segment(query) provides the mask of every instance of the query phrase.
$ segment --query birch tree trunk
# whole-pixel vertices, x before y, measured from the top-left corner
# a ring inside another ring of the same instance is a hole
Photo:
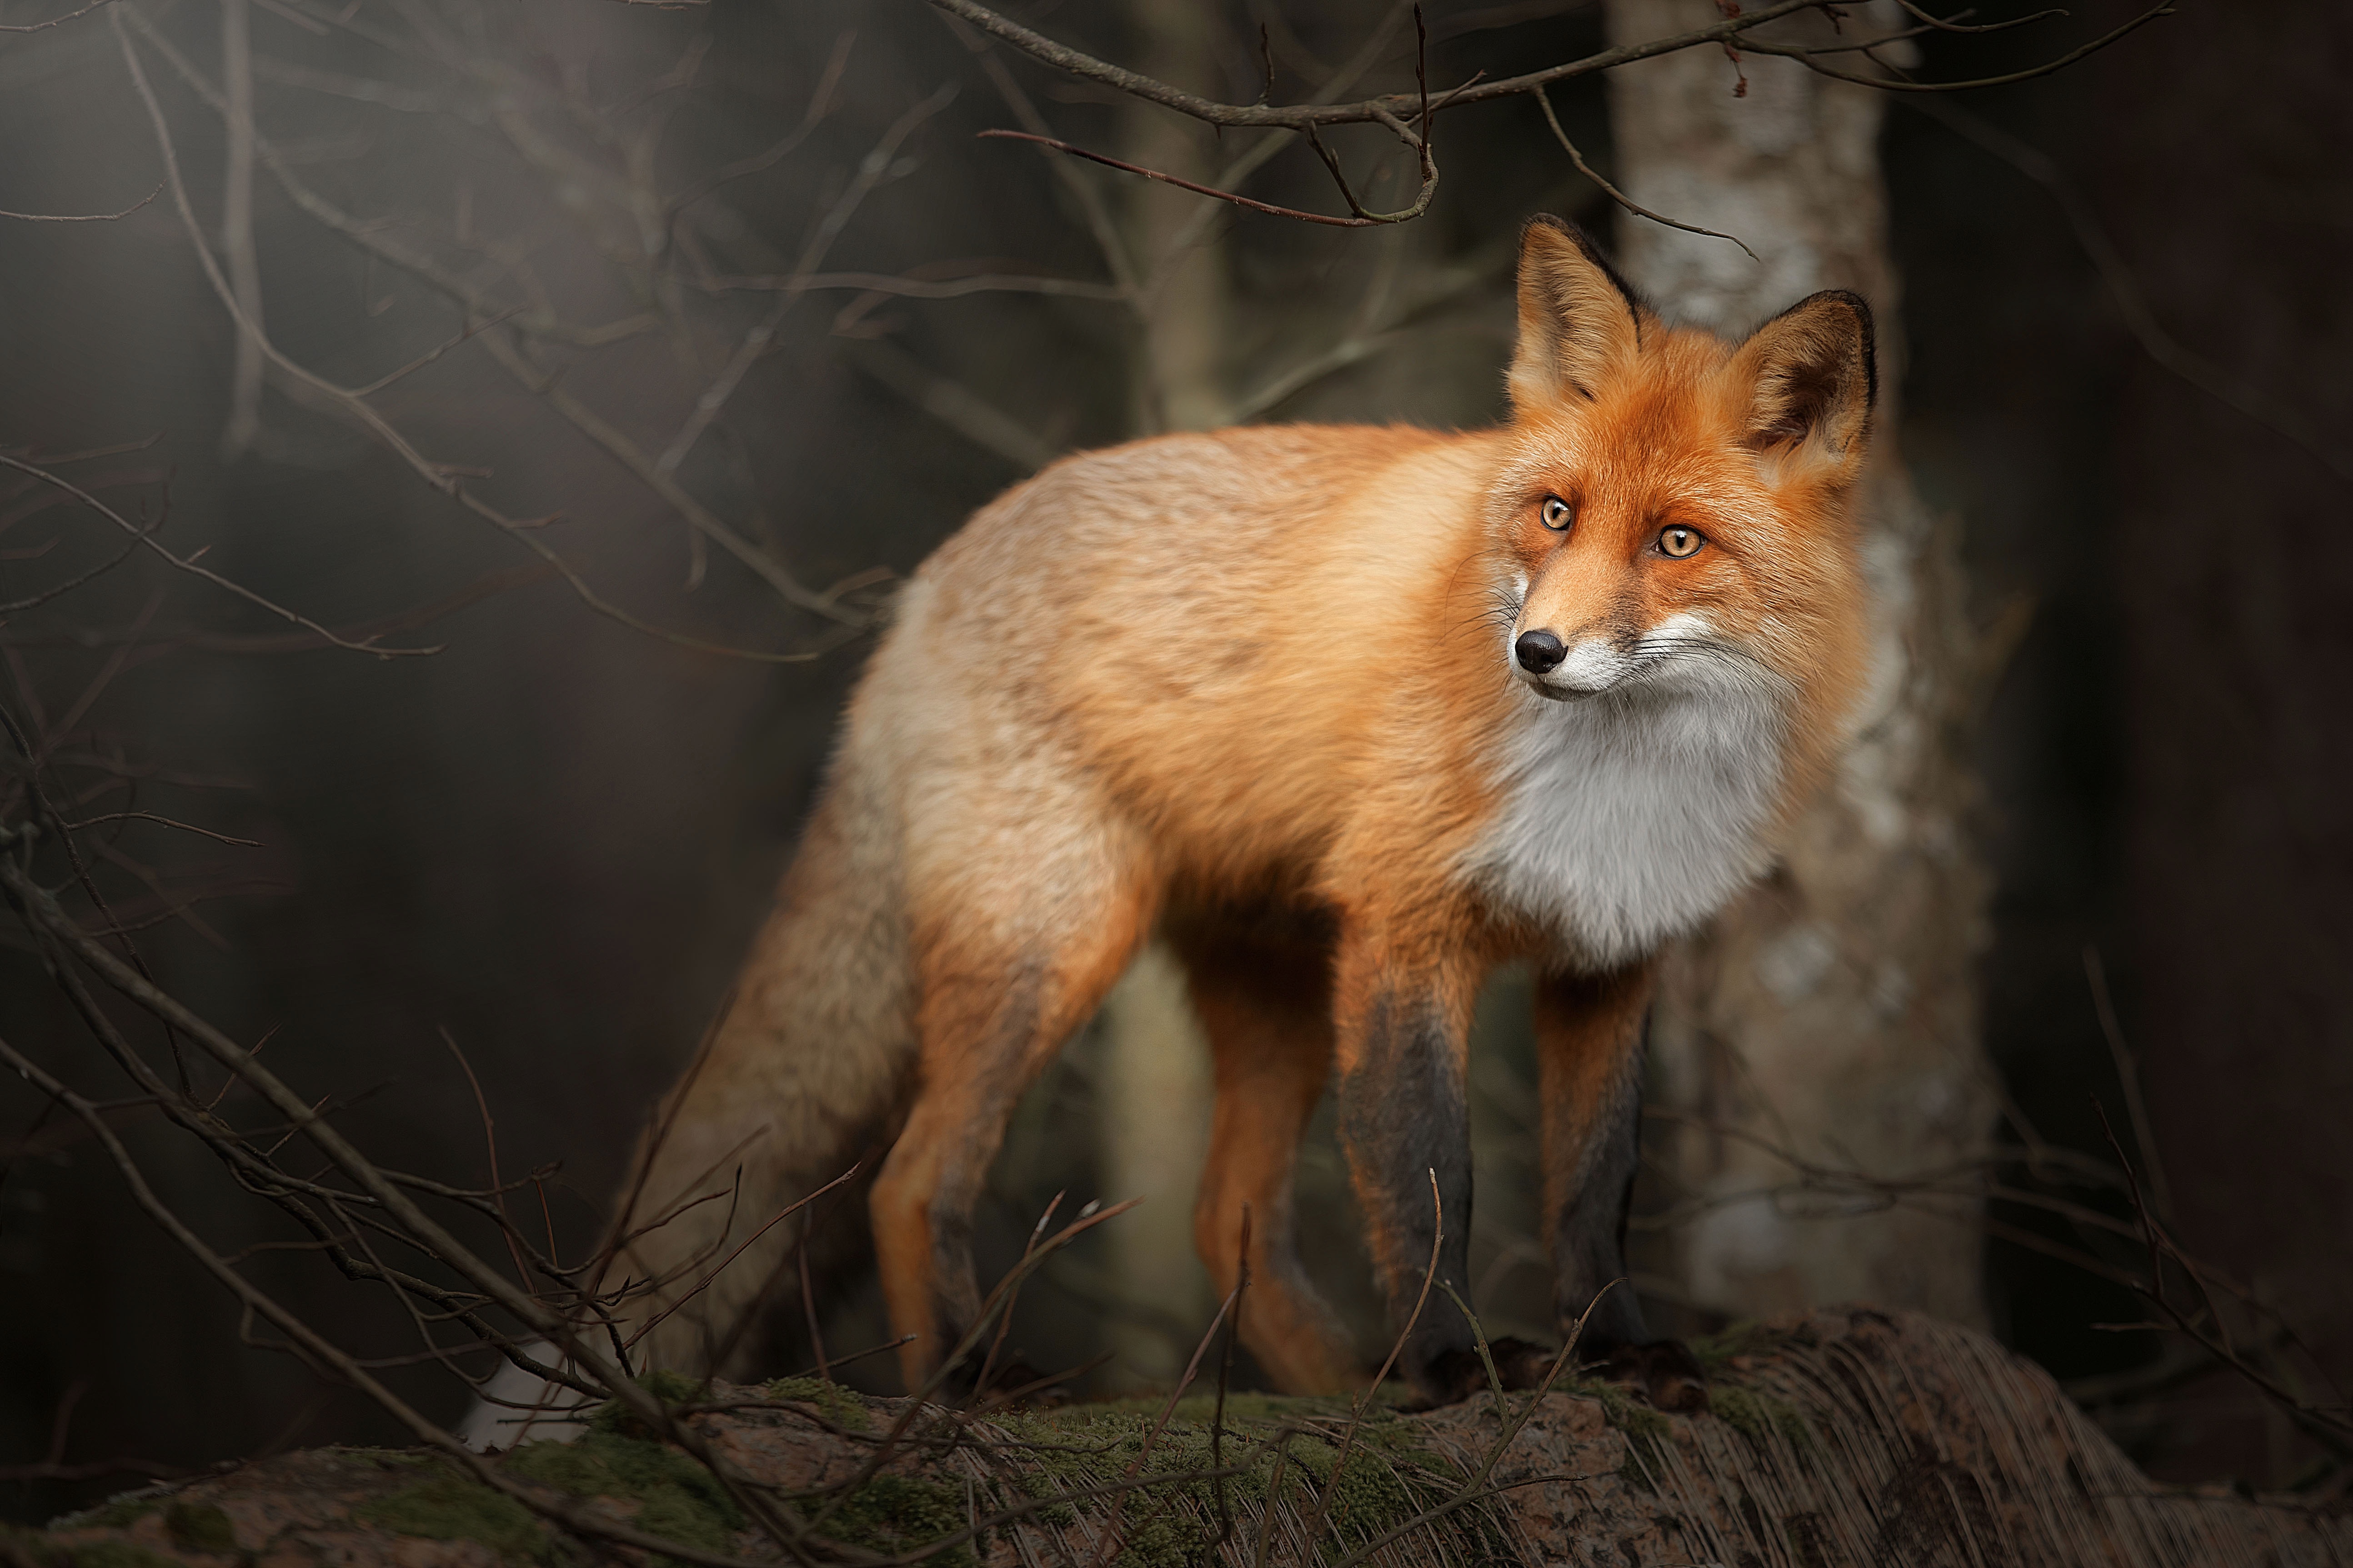
[[[1846,1299],[1915,1309],[1971,1324],[1985,1319],[1975,1203],[1956,1199],[1888,1206],[1863,1191],[1787,1191],[1797,1173],[1759,1142],[1825,1164],[1894,1178],[1935,1171],[1982,1153],[1993,1126],[1992,1079],[1979,1041],[1975,963],[1985,939],[1989,882],[1962,821],[1973,798],[1965,737],[1979,682],[1953,525],[1929,518],[1907,484],[1897,447],[1903,343],[1877,144],[1883,101],[1871,90],[1818,78],[1792,60],[1694,49],[1620,68],[1609,77],[1620,184],[1633,201],[1678,220],[1737,236],[1757,253],[1624,215],[1620,246],[1629,276],[1669,314],[1738,336],[1810,291],[1840,286],[1864,294],[1877,313],[1881,393],[1863,510],[1865,562],[1877,603],[1874,671],[1856,739],[1834,783],[1797,824],[1779,871],[1671,957],[1652,1024],[1652,1146],[1696,1212],[1649,1247],[1643,1262],[1697,1306],[1745,1317]],[[1612,42],[1638,41],[1716,21],[1710,0],[1608,0]]]

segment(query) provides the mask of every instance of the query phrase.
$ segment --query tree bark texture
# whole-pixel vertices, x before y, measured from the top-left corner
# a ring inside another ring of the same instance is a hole
[[[1910,1177],[1968,1163],[1986,1149],[1996,1107],[1979,1037],[1976,961],[1985,941],[1989,885],[1965,824],[1975,800],[1966,742],[1982,683],[1952,522],[1929,517],[1907,483],[1898,448],[1903,340],[1877,143],[1883,103],[1873,92],[1818,78],[1792,60],[1695,49],[1621,68],[1609,76],[1620,184],[1635,202],[1674,219],[1736,236],[1752,248],[1621,215],[1620,247],[1630,278],[1670,316],[1737,337],[1813,290],[1842,287],[1864,295],[1878,319],[1879,394],[1873,461],[1861,510],[1864,562],[1876,603],[1874,671],[1852,744],[1833,783],[1794,826],[1778,871],[1671,956],[1652,1019],[1652,1142],[1676,1196],[1695,1205],[1639,1263],[1694,1306],[1739,1317],[1860,1299],[1978,1324],[1985,1321],[1974,1205],[1959,1199],[1889,1205],[1870,1191],[1833,1182],[1791,1192],[1800,1174],[1786,1155],[1883,1178]],[[1609,0],[1611,41],[1638,40],[1715,21],[1709,0]]]

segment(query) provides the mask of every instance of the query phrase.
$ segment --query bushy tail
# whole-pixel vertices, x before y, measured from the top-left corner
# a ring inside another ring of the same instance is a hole
[[[807,1242],[811,1267],[827,1272],[866,1235],[862,1180],[826,1195],[788,1218],[776,1217],[887,1143],[912,1082],[914,1040],[895,811],[881,772],[844,752],[780,888],[776,905],[755,939],[725,1015],[691,1068],[665,1100],[641,1142],[616,1219],[619,1250],[605,1279],[607,1291],[632,1279],[640,1286],[625,1309],[640,1365],[703,1376],[758,1352],[757,1318],[765,1300],[797,1300],[800,1288],[795,1250]]]

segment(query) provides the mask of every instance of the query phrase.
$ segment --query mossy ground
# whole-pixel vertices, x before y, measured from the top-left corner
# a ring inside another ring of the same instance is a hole
[[[804,1515],[818,1524],[818,1533],[825,1539],[883,1555],[898,1555],[937,1542],[968,1529],[977,1512],[994,1512],[997,1505],[950,1484],[927,1478],[885,1473],[874,1475],[837,1504],[832,1499],[803,1499],[797,1503]],[[942,1568],[968,1568],[976,1560],[970,1542],[939,1551],[927,1560]]]
[[[888,1557],[940,1547],[929,1560],[948,1568],[969,1568],[990,1551],[989,1532],[946,1546],[982,1519],[1014,1509],[1029,1525],[1075,1531],[1070,1541],[1097,1542],[1117,1513],[1120,1568],[1177,1568],[1210,1560],[1227,1531],[1249,1542],[1271,1520],[1277,1557],[1291,1563],[1310,1519],[1322,1514],[1310,1563],[1334,1563],[1456,1497],[1467,1478],[1462,1464],[1430,1447],[1424,1423],[1377,1402],[1353,1422],[1346,1401],[1230,1394],[1218,1428],[1215,1394],[1187,1396],[1163,1418],[1166,1399],[1150,1398],[999,1414],[974,1436],[998,1452],[986,1471],[940,1462],[930,1441],[907,1444],[884,1469],[847,1494],[821,1491],[781,1495],[828,1541]],[[607,1406],[578,1438],[525,1444],[495,1462],[512,1479],[580,1500],[603,1500],[638,1531],[702,1551],[738,1552],[748,1522],[732,1497],[696,1460],[654,1437],[636,1415],[618,1404]],[[304,1480],[340,1489],[353,1522],[396,1535],[484,1544],[514,1567],[560,1568],[581,1555],[562,1530],[448,1458],[417,1451],[323,1450],[303,1461],[328,1472]],[[203,1495],[126,1497],[70,1521],[75,1527],[139,1531],[137,1539],[77,1542],[54,1568],[162,1568],[174,1553],[240,1556],[228,1515]],[[1458,1508],[1398,1543],[1398,1552],[1461,1564],[1512,1560],[1492,1507]],[[786,1378],[755,1391],[849,1433],[877,1434],[892,1416],[839,1384]],[[682,1379],[649,1378],[643,1385],[669,1405],[691,1406],[711,1393]],[[755,1416],[797,1426],[814,1441],[835,1442],[780,1414]],[[927,1415],[917,1434],[939,1437]]]
[[[715,1552],[727,1551],[744,1522],[740,1510],[713,1476],[688,1456],[655,1441],[594,1430],[569,1443],[543,1442],[522,1446],[503,1462],[509,1473],[578,1496],[624,1499],[638,1504],[633,1524],[649,1534]]]
[[[809,1405],[833,1426],[852,1431],[865,1431],[872,1426],[872,1416],[863,1398],[840,1384],[812,1376],[778,1378],[764,1385],[763,1392],[771,1399]]]
[[[579,1498],[603,1498],[634,1504],[629,1523],[647,1533],[712,1552],[728,1552],[745,1521],[723,1486],[697,1462],[656,1440],[596,1427],[573,1441],[525,1443],[500,1462],[511,1476]],[[435,1539],[467,1539],[487,1543],[511,1563],[548,1559],[554,1537],[524,1504],[452,1468],[438,1466],[432,1474],[389,1495],[354,1509],[354,1517],[398,1533]]]
[[[1796,1343],[1811,1343],[1811,1336],[1798,1329],[1742,1321],[1718,1333],[1691,1342],[1690,1348],[1708,1378],[1712,1413],[1760,1447],[1777,1434],[1793,1448],[1802,1452],[1811,1445],[1813,1436],[1798,1407],[1752,1385],[1753,1366]]]
[[[165,1527],[174,1544],[185,1551],[225,1555],[235,1555],[238,1550],[231,1522],[225,1511],[214,1504],[174,1500],[164,1509]]]
[[[1145,1446],[1166,1402],[1145,1399],[1004,1416],[997,1421],[1031,1470],[1028,1483],[1033,1498],[1060,1498],[1139,1479],[1118,1504],[1124,1549],[1117,1561],[1130,1568],[1172,1568],[1206,1560],[1229,1521],[1286,1516],[1303,1525],[1328,1489],[1318,1557],[1336,1560],[1454,1496],[1466,1479],[1454,1465],[1420,1444],[1419,1428],[1385,1405],[1371,1406],[1347,1440],[1347,1407],[1338,1401],[1229,1394],[1221,1432],[1214,1428],[1215,1395],[1187,1397]],[[1499,1533],[1482,1510],[1461,1509],[1430,1525],[1455,1561],[1509,1560]],[[1076,1509],[1106,1519],[1114,1506],[1110,1496],[1080,1497],[1043,1515],[1047,1523],[1061,1523]],[[1220,1467],[1239,1472],[1220,1480],[1206,1477]]]
[[[421,1480],[353,1510],[357,1520],[401,1534],[440,1540],[475,1540],[491,1546],[511,1563],[544,1557],[550,1542],[547,1533],[533,1514],[520,1502],[450,1468],[439,1468]]]

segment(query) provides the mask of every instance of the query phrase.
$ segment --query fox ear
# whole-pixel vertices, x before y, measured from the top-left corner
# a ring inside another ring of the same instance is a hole
[[[1877,393],[1873,315],[1866,300],[1846,290],[1825,290],[1810,296],[1766,323],[1736,352],[1731,366],[1736,384],[1750,388],[1746,442],[1756,450],[1817,440],[1842,461],[1855,452],[1867,428]]]
[[[1516,349],[1507,378],[1514,407],[1525,412],[1580,397],[1589,399],[1612,369],[1630,360],[1638,348],[1640,302],[1584,231],[1547,214],[1531,218],[1522,230],[1517,279],[1518,327]]]

